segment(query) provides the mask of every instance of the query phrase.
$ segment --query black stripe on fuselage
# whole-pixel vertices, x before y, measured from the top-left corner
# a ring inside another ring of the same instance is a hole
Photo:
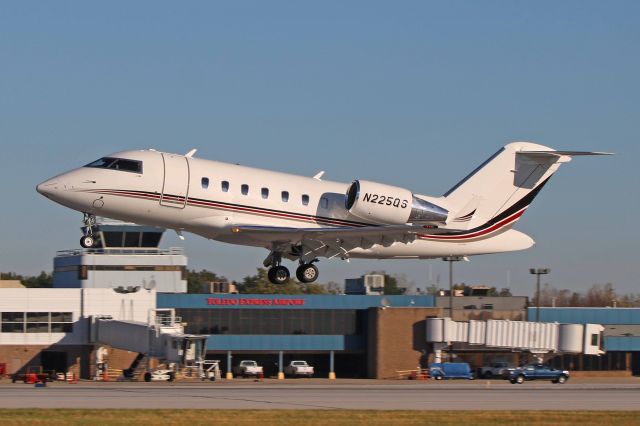
[[[470,230],[458,231],[453,231],[436,235],[463,235],[477,232],[492,226],[530,205],[552,176],[550,176],[546,179],[521,199],[504,211],[498,215],[481,225]]]

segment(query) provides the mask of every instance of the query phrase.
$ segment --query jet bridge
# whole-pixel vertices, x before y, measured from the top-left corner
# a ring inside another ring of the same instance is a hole
[[[549,353],[560,353],[598,355],[604,354],[602,347],[602,334],[604,327],[598,324],[569,324],[498,320],[459,322],[446,318],[426,318],[426,341],[434,344],[436,362],[441,362],[441,351],[457,341],[471,345],[531,352],[539,356]]]
[[[176,316],[174,309],[150,309],[147,322],[114,320],[110,317],[92,317],[92,342],[98,344],[105,344],[115,348],[139,353],[152,358],[157,358],[166,364],[175,363],[180,367],[197,368],[201,374],[201,370],[205,358],[207,335],[201,335],[185,334],[181,318]]]

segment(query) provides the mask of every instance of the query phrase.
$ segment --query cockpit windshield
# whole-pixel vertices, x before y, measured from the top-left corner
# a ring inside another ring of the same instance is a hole
[[[135,173],[142,174],[142,162],[140,161],[127,159],[108,157],[104,157],[86,165],[85,167],[99,168],[131,172]]]

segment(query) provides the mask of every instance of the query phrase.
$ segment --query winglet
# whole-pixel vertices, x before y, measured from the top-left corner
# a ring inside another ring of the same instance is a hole
[[[322,176],[324,175],[325,171],[321,171],[319,172],[315,175],[312,177],[317,180],[321,180]]]
[[[190,158],[192,158],[195,154],[197,151],[197,149],[194,149],[190,150],[186,155],[185,153],[185,157]]]

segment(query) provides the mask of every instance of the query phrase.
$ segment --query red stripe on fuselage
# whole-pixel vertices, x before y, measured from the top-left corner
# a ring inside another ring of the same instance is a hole
[[[476,238],[480,237],[504,227],[517,220],[521,216],[523,215],[527,207],[526,207],[521,210],[499,222],[483,230],[477,231],[469,234],[455,235],[426,235],[422,234],[418,237],[422,239],[435,240],[464,240],[469,239]]]

